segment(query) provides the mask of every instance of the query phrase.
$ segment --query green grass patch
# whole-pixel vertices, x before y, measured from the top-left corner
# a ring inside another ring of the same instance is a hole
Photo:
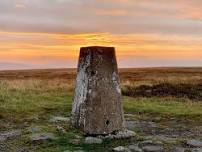
[[[56,81],[58,82],[46,80],[41,81],[31,80],[27,80],[25,81],[9,81],[0,83],[0,131],[7,130],[14,128],[19,128],[25,130],[32,126],[40,126],[44,132],[51,132],[55,133],[58,137],[58,139],[54,141],[48,142],[38,145],[34,145],[30,143],[28,137],[31,134],[27,134],[19,140],[15,140],[11,145],[25,146],[34,151],[43,152],[52,152],[68,150],[77,150],[82,149],[88,151],[95,151],[99,152],[106,151],[110,151],[112,147],[128,144],[133,141],[128,140],[124,140],[106,141],[100,145],[84,145],[86,144],[77,145],[71,144],[71,140],[75,138],[75,136],[80,134],[79,132],[73,129],[69,126],[64,124],[59,124],[67,130],[67,134],[60,134],[57,130],[57,124],[50,123],[48,120],[53,116],[70,116],[71,112],[72,103],[73,95],[73,86],[64,85],[61,81]],[[154,97],[146,98],[140,97],[136,98],[130,97],[124,97],[124,101],[123,104],[125,113],[129,114],[131,113],[143,118],[145,115],[149,115],[151,118],[155,115],[162,117],[180,117],[187,118],[193,121],[201,122],[202,112],[202,103],[193,101],[188,99],[181,98],[161,97]],[[13,151],[16,151],[14,146]]]
[[[71,110],[73,94],[71,90],[72,86],[68,87],[66,86],[64,87],[56,84],[55,86],[43,81],[37,82],[35,81],[31,82],[30,79],[27,83],[23,82],[26,87],[9,86],[2,83],[0,90],[0,120],[6,120],[10,122],[18,123],[25,121],[33,121],[39,119],[43,120],[48,119],[52,115],[70,116]],[[200,117],[202,114],[202,103],[193,101],[188,99],[178,98],[170,98],[156,97],[146,98],[140,97],[138,98],[124,97],[124,112],[127,113],[157,114],[162,115],[173,116],[180,117],[178,116],[191,117]],[[45,86],[41,84],[46,84]]]
[[[185,99],[173,98],[160,98],[156,97],[150,98],[135,98],[125,97],[124,100],[124,111],[127,113],[132,113],[151,114],[155,114],[171,116],[182,117],[199,118],[202,116],[202,103],[200,102],[193,102],[189,100]]]

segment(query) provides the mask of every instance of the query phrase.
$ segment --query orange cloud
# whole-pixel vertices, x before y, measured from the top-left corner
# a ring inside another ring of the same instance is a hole
[[[153,58],[156,60],[171,60],[175,59],[184,60],[196,60],[200,61],[202,57],[202,37],[198,36],[193,37],[189,36],[166,35],[156,34],[131,34],[117,35],[106,33],[99,33],[93,34],[89,33],[83,34],[58,34],[36,33],[27,33],[5,32],[0,32],[0,61],[14,61],[26,63],[39,64],[49,64],[49,62],[57,62],[63,64],[67,61],[75,62],[77,60],[79,53],[80,46],[97,45],[112,46],[116,47],[117,53],[119,60],[124,60],[128,58],[140,59],[145,60]]]
[[[104,15],[117,16],[121,16],[129,14],[130,13],[126,10],[120,9],[113,9],[111,10],[96,10],[96,14],[99,15],[103,15],[106,16]]]

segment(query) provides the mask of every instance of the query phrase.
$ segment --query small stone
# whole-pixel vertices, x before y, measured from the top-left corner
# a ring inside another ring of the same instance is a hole
[[[126,121],[125,123],[125,127],[130,130],[133,130],[135,128],[136,122],[134,121]]]
[[[194,149],[190,152],[202,152],[202,148],[196,148],[198,149]]]
[[[125,131],[118,131],[118,132],[114,134],[110,134],[106,136],[99,136],[99,138],[108,139],[126,139],[131,138],[136,136],[136,133],[132,131],[128,130],[123,130]]]
[[[187,145],[194,148],[198,148],[202,147],[202,142],[199,140],[198,140],[192,139],[194,140],[189,140],[187,141]]]
[[[146,140],[139,143],[140,146],[153,145],[153,141],[151,140]]]
[[[137,145],[131,145],[127,147],[132,151],[130,152],[142,152],[142,148],[141,150]]]
[[[12,138],[14,138],[21,135],[22,133],[22,131],[20,130],[12,130],[10,131],[5,132],[1,133],[0,134],[0,142],[2,142]]]
[[[128,130],[124,130],[126,131],[119,131],[117,134],[117,136],[121,136],[119,137],[123,139],[126,138],[130,138],[136,136],[136,133],[132,131]]]
[[[149,146],[144,146],[143,149],[144,152],[163,152],[163,150],[164,150],[162,146],[159,146],[151,145]]]
[[[114,148],[113,151],[116,152],[131,152],[130,149],[127,148],[122,146],[121,146]]]
[[[55,134],[49,133],[44,133],[42,134],[35,134],[30,137],[31,139],[31,141],[36,142],[41,142],[49,140],[54,140],[57,138],[53,135]]]
[[[86,137],[85,140],[85,144],[102,144],[103,140],[99,138],[93,137]]]
[[[49,121],[53,123],[64,122],[69,123],[70,122],[70,118],[68,117],[55,116],[53,117],[49,120]]]
[[[173,150],[173,152],[185,152],[185,149],[181,147],[174,147]]]

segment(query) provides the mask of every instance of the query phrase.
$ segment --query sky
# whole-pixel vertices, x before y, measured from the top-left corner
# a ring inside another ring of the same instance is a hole
[[[79,53],[80,47],[93,45],[106,46],[115,46],[119,67],[159,67],[182,66],[202,66],[202,0],[0,0],[0,70],[21,69],[56,68],[65,68],[76,67]]]

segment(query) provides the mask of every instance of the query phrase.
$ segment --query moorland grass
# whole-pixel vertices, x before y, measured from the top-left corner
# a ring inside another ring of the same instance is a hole
[[[43,80],[32,79],[28,80],[8,80],[1,81],[0,86],[0,120],[2,120],[16,123],[17,122],[21,122],[28,119],[32,120],[33,119],[46,119],[52,115],[58,115],[69,116],[71,113],[71,109],[73,94],[73,84],[69,82],[60,79],[54,80]],[[176,116],[193,117],[202,116],[202,102],[194,102],[186,98],[181,98],[165,97],[167,98],[157,97],[145,98],[139,97],[137,98],[125,97],[123,102],[124,108],[125,113],[140,113],[144,114],[148,113],[153,114],[168,115]]]
[[[180,83],[176,84],[168,83],[163,82],[163,83],[156,84],[150,85],[145,85],[135,86],[130,84],[128,85],[123,85],[122,90],[122,94],[126,96],[133,97],[168,97],[170,96],[180,98],[187,98],[197,102],[202,101],[202,84],[201,82],[196,84],[190,83]]]
[[[16,145],[20,147],[27,147],[33,151],[42,152],[50,152],[63,151],[67,149],[72,150],[78,150],[81,148],[87,151],[105,151],[110,150],[111,147],[115,147],[121,145],[129,144],[130,141],[125,140],[123,141],[115,141],[111,142],[107,141],[100,145],[74,145],[70,143],[70,140],[75,138],[79,133],[66,124],[61,124],[68,132],[61,134],[57,129],[57,124],[51,124],[49,121],[52,116],[70,116],[73,96],[74,84],[73,78],[76,74],[70,75],[70,79],[63,78],[65,73],[61,72],[61,77],[54,78],[56,74],[50,75],[51,79],[46,76],[48,74],[43,74],[43,79],[38,72],[36,77],[32,77],[30,72],[28,76],[23,76],[16,80],[14,76],[10,79],[4,79],[0,80],[0,132],[6,130],[17,128],[23,129],[24,134],[19,140],[9,141],[12,151],[16,151]],[[169,118],[173,117],[178,118],[185,118],[198,123],[202,123],[201,116],[202,118],[202,102],[197,102],[187,98],[165,97],[124,97],[123,107],[126,114],[134,114],[141,119],[148,116],[150,120],[156,117]],[[53,132],[59,137],[58,140],[47,142],[43,144],[37,145],[30,144],[28,138],[30,134],[26,130],[33,126],[40,126],[45,132]],[[143,84],[150,84],[154,82],[155,78],[155,72],[149,77],[149,73],[144,70],[142,71],[144,78],[136,80],[135,72],[131,74],[126,71],[127,74],[123,78],[122,85],[129,84],[136,87]],[[181,82],[174,78],[177,77],[177,71],[173,74],[172,82]],[[183,81],[188,80],[187,82],[192,83],[194,78],[187,78],[183,77]],[[198,83],[201,78],[199,77],[200,73],[194,72],[197,74],[193,74],[199,79],[193,82]],[[138,77],[142,74],[139,71]],[[165,80],[161,76],[163,83]]]

